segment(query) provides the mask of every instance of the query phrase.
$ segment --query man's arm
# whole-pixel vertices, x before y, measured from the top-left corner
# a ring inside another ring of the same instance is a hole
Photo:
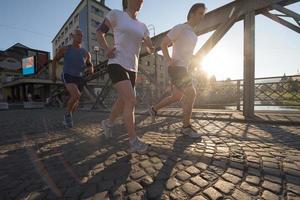
[[[87,51],[86,58],[86,63],[87,69],[89,74],[93,74],[94,73],[94,69],[93,65],[91,61],[91,54],[88,52]]]
[[[110,28],[112,28],[111,24],[110,24],[109,20],[105,19],[98,29],[97,30],[97,40],[101,47],[105,49],[107,58],[113,58],[115,54],[115,47],[111,47],[109,46],[107,41],[105,37],[106,33],[108,32]]]
[[[146,48],[149,54],[153,54],[155,51],[155,47],[154,47],[150,37],[148,36],[144,38],[144,42],[146,46]]]
[[[61,58],[63,58],[66,51],[66,47],[63,47],[59,49],[52,62],[52,79],[55,83],[57,78],[56,75],[57,64]]]
[[[165,59],[166,59],[168,67],[169,66],[173,66],[173,64],[174,64],[172,59],[169,53],[168,48],[172,43],[171,39],[167,36],[165,36],[162,41],[161,44],[162,53],[163,53]]]

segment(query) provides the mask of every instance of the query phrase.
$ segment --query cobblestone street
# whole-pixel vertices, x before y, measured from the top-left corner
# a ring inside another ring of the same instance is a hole
[[[92,112],[79,112],[74,115],[75,128],[65,129],[62,124],[63,110],[46,110],[24,110],[0,111],[0,200],[13,199],[124,199],[186,199],[199,200],[234,199],[238,200],[257,199],[275,200],[280,199],[295,200],[300,198],[300,128],[296,126],[270,125],[194,119],[193,124],[203,135],[201,139],[192,139],[180,134],[181,119],[177,117],[160,117],[154,125],[144,116],[137,116],[137,132],[142,139],[152,145],[150,150],[144,155],[128,152],[129,146],[127,136],[124,126],[118,122],[114,128],[114,139],[105,140],[100,125],[101,120],[106,117],[108,113]]]

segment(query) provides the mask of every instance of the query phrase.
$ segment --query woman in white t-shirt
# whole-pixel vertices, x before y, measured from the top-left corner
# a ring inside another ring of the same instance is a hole
[[[97,39],[101,46],[106,49],[106,54],[109,60],[108,63],[108,73],[112,82],[118,93],[118,98],[113,106],[109,118],[101,123],[106,138],[112,137],[112,127],[117,117],[123,113],[123,121],[128,132],[131,150],[142,153],[146,151],[148,147],[148,145],[142,141],[136,136],[134,110],[136,104],[135,89],[136,73],[137,75],[138,67],[139,55],[142,43],[143,41],[146,45],[149,53],[153,53],[155,48],[153,46],[149,36],[149,32],[146,25],[138,20],[137,16],[142,6],[143,0],[123,0],[124,11],[116,10],[111,10],[106,16],[104,21],[97,30]],[[108,29],[112,29],[114,37],[114,46],[109,46],[105,38],[105,34],[110,30]]]
[[[186,23],[177,25],[171,29],[167,35],[164,38],[161,44],[162,51],[165,58],[168,64],[168,71],[169,75],[172,85],[172,95],[163,99],[157,104],[148,109],[153,121],[154,121],[158,110],[171,104],[180,101],[184,96],[184,100],[182,104],[183,108],[183,122],[182,133],[196,139],[201,136],[191,125],[190,121],[193,107],[196,95],[196,91],[193,85],[191,76],[188,72],[188,66],[192,63],[193,52],[197,42],[197,36],[195,33],[195,28],[200,22],[203,18],[205,14],[206,10],[205,4],[201,3],[197,3],[192,6],[188,14]],[[173,45],[173,49],[172,56],[169,55],[168,48],[171,45]]]

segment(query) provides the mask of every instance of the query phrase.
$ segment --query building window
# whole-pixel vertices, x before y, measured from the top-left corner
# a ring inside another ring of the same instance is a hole
[[[103,11],[98,8],[97,8],[93,6],[91,8],[91,12],[96,15],[101,17],[105,16],[104,15]]]
[[[62,42],[61,46],[64,46],[64,42]]]
[[[68,44],[69,38],[68,40],[68,36],[65,40],[65,44]]]
[[[101,56],[104,56],[105,54],[105,50],[104,49],[100,49],[100,51],[99,51]]]
[[[150,66],[150,61],[147,61],[146,64],[148,66]]]
[[[77,22],[79,18],[79,14],[76,14],[74,18],[74,22]]]
[[[70,30],[73,25],[73,22],[72,19],[69,23],[69,28]]]
[[[100,24],[101,23],[97,21],[93,19],[92,18],[91,23],[92,27],[97,28],[98,28],[98,27]]]
[[[91,39],[95,41],[97,40],[96,37],[96,33],[91,33]]]

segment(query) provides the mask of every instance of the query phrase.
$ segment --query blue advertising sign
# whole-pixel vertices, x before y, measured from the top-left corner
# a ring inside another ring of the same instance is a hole
[[[30,57],[22,59],[22,67],[23,75],[31,75],[35,73],[35,57],[33,56]]]

